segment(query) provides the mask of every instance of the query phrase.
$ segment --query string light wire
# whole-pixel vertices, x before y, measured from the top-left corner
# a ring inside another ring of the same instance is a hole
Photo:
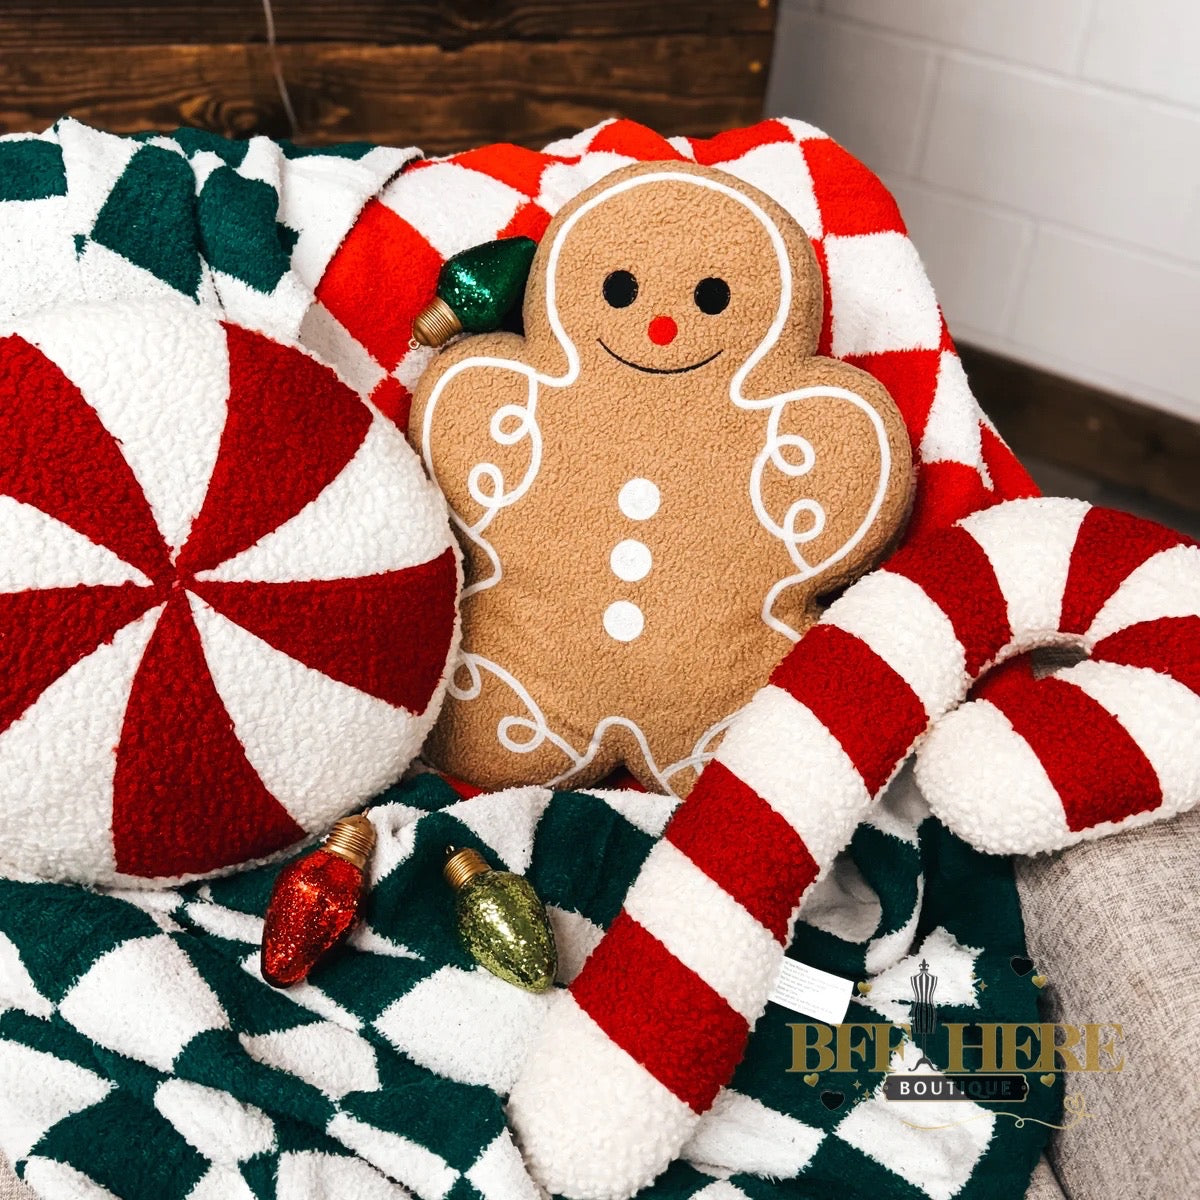
[[[278,51],[272,4],[272,0],[261,0],[266,26],[267,48],[276,85],[289,125],[291,137],[295,138],[298,134],[298,123],[284,75]]]

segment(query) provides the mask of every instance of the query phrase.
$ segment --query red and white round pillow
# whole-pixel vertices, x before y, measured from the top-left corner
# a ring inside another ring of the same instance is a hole
[[[397,429],[308,353],[214,319],[185,302],[64,309],[28,316],[0,333],[0,867],[56,880],[144,885],[206,875],[271,856],[326,827],[399,777],[418,752],[440,706],[457,632],[459,561],[442,500]]]

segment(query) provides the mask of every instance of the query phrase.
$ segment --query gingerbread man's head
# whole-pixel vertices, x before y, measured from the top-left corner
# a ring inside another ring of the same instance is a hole
[[[728,717],[765,682],[773,665],[816,618],[821,596],[871,567],[904,523],[912,487],[911,452],[902,418],[878,380],[844,363],[815,356],[823,305],[822,277],[808,237],[780,206],[732,176],[691,164],[657,162],[617,171],[575,199],[551,222],[536,256],[524,308],[525,336],[499,334],[461,340],[428,369],[414,401],[410,435],[449,501],[466,555],[462,661],[430,749],[439,766],[483,786],[596,781],[623,762],[649,786],[684,793],[719,741]]]
[[[554,229],[545,258],[545,302],[527,311],[527,336],[534,343],[549,335],[577,352],[581,371],[603,371],[638,387],[636,375],[684,376],[701,370],[706,388],[743,370],[782,338],[811,355],[819,332],[822,299],[820,274],[809,242],[787,218],[780,223],[766,198],[754,196],[736,180],[695,166],[663,164],[633,168],[581,203]]]

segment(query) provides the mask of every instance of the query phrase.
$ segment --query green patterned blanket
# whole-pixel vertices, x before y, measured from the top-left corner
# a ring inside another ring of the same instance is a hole
[[[40,1195],[148,1200],[397,1200],[527,1200],[538,1196],[506,1126],[503,1100],[553,996],[530,996],[475,968],[456,937],[451,894],[440,875],[446,845],[475,846],[495,865],[525,873],[550,907],[565,980],[573,974],[612,918],[671,810],[669,799],[635,792],[555,793],[536,788],[463,800],[439,777],[424,774],[386,793],[371,812],[380,836],[365,919],[348,946],[295,990],[275,992],[258,976],[258,940],[276,867],[164,892],[101,893],[46,883],[0,881],[0,1148]],[[648,1200],[761,1200],[838,1196],[904,1200],[1019,1200],[1049,1130],[1035,1120],[1056,1120],[1059,1092],[1031,1077],[1028,1101],[999,1111],[967,1101],[902,1103],[883,1099],[875,1072],[809,1074],[794,1070],[792,1025],[812,1020],[772,1003],[752,1036],[747,1056],[679,1161],[642,1195]],[[788,953],[793,958],[872,986],[850,1003],[848,1022],[907,1022],[913,997],[911,979],[923,958],[937,977],[939,1022],[1036,1021],[1036,988],[1009,963],[1024,953],[1023,930],[1010,863],[969,849],[930,817],[905,774],[814,894]],[[917,1049],[906,1043],[895,1069],[910,1067]]]

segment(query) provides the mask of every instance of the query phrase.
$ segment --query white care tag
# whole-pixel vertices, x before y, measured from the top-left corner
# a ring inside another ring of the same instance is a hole
[[[830,1025],[844,1022],[853,990],[853,982],[803,963],[784,957],[779,976],[768,1000],[793,1011]]]

